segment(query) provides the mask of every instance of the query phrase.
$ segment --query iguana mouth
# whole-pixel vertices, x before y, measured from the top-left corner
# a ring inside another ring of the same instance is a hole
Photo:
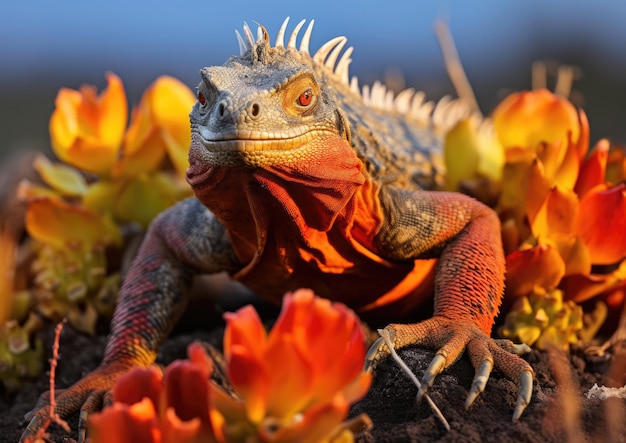
[[[214,153],[255,153],[275,151],[290,151],[301,147],[308,144],[315,138],[316,134],[328,131],[312,130],[300,133],[290,129],[288,134],[279,134],[270,132],[250,131],[240,131],[224,133],[218,133],[211,131],[204,127],[200,126],[193,128],[193,132],[197,134],[200,141],[207,151]]]

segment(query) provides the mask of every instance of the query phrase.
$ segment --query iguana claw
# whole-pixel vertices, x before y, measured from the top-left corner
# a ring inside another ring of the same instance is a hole
[[[440,354],[436,354],[426,371],[421,381],[421,386],[418,391],[417,396],[417,401],[421,400],[423,396],[432,385],[437,375],[438,375],[443,371],[446,366],[446,357]]]
[[[386,346],[382,337],[380,337],[371,345],[366,354],[364,364],[364,371],[371,373],[375,370],[379,362],[382,361],[385,356],[390,355],[387,346]],[[393,330],[389,330],[391,341],[395,341],[395,333]]]
[[[533,375],[531,371],[525,370],[521,372],[519,380],[519,391],[515,409],[514,410],[512,421],[515,422],[518,420],[530,402],[532,394],[533,380]]]
[[[471,388],[469,393],[466,399],[465,406],[466,409],[469,409],[477,397],[483,392],[485,388],[490,375],[493,368],[493,362],[490,360],[484,360],[478,370],[477,370],[473,379]]]

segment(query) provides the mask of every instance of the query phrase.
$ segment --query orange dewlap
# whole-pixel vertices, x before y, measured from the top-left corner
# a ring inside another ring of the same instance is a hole
[[[284,292],[304,287],[313,289],[318,295],[345,303],[357,311],[371,311],[407,298],[401,305],[410,310],[432,294],[432,278],[435,260],[392,262],[379,255],[373,240],[382,223],[383,215],[378,196],[379,186],[366,178],[362,164],[347,141],[329,132],[297,150],[297,160],[252,168],[208,166],[206,171],[193,171],[197,176],[202,175],[202,181],[193,183],[196,195],[228,229],[231,241],[244,267],[233,276],[261,296],[279,303]]]

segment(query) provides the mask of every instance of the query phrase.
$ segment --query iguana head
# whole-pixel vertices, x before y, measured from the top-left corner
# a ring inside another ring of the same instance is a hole
[[[223,66],[208,67],[201,70],[202,80],[197,88],[198,100],[191,113],[191,121],[193,138],[190,160],[217,165],[235,167],[239,166],[256,167],[305,161],[311,150],[319,149],[318,139],[338,138],[348,142],[350,136],[346,120],[325,78],[341,74],[341,66],[346,65],[350,59],[345,56],[333,70],[323,63],[333,49],[341,50],[346,40],[342,37],[332,40],[313,56],[309,55],[308,47],[313,21],[302,36],[300,47],[296,48],[296,39],[304,21],[300,22],[285,45],[283,40],[287,19],[283,24],[273,47],[265,27],[259,26],[258,38],[254,39],[248,25],[244,26],[245,39],[238,34],[241,55],[230,58]],[[335,52],[333,62],[338,58]]]
[[[284,44],[285,20],[272,47],[266,29],[261,26],[255,40],[248,26],[244,26],[244,39],[238,34],[241,55],[232,57],[222,66],[201,69],[202,80],[197,89],[198,100],[191,112],[192,138],[187,176],[197,198],[227,226],[233,238],[256,231],[245,222],[247,213],[255,220],[257,230],[267,229],[268,211],[273,211],[272,220],[278,220],[281,212],[286,224],[298,220],[310,228],[327,231],[366,179],[365,170],[352,145],[347,121],[336,97],[336,88],[350,92],[347,80],[350,48],[336,61],[347,39],[341,37],[331,40],[311,56],[308,50],[313,21],[304,32],[298,48],[295,43],[304,21],[300,22]],[[281,210],[268,209],[272,205]]]

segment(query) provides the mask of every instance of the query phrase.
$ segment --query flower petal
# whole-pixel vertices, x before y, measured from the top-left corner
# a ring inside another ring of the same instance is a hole
[[[246,409],[249,420],[255,423],[260,423],[265,416],[267,409],[267,404],[269,400],[268,395],[270,388],[269,381],[271,378],[270,368],[268,366],[269,362],[261,360],[254,355],[254,351],[239,344],[234,344],[230,346],[230,352],[227,358],[227,369],[230,381],[245,402]]]
[[[117,185],[118,195],[113,208],[113,212],[116,218],[124,222],[135,222],[146,228],[157,215],[174,204],[182,197],[182,193],[174,178],[168,174],[157,172],[149,174],[142,174],[132,179],[121,182]]]
[[[89,185],[83,197],[82,202],[85,207],[95,212],[103,214],[110,213],[114,207],[120,187],[119,184],[110,181],[110,180],[103,179]]]
[[[196,98],[189,88],[176,79],[168,76],[161,76],[146,90],[138,106],[133,112],[131,123],[125,138],[122,156],[116,165],[115,170],[115,175],[129,177],[156,169],[162,162],[167,151],[180,177],[183,177],[188,165],[188,152],[191,139],[188,116]]]
[[[260,359],[264,355],[267,344],[267,334],[255,309],[251,306],[245,306],[234,313],[225,313],[224,317],[227,323],[226,329],[224,335],[224,356],[228,359],[233,346],[239,345],[253,352],[255,356]]]
[[[315,296],[311,290],[301,289],[285,296],[281,313],[269,336],[269,349],[279,349],[294,345],[299,351],[299,355],[308,361],[312,387],[312,396],[310,400],[315,403],[327,401],[345,386],[354,380],[361,371],[365,354],[365,342],[364,335],[356,315],[342,304],[336,303]],[[304,399],[309,394],[302,383],[302,391],[293,390],[293,396],[302,395]]]
[[[564,278],[560,286],[565,294],[567,300],[571,300],[577,303],[581,303],[588,300],[601,295],[606,294],[610,295],[618,291],[626,289],[626,259],[620,263],[617,269],[610,273],[606,274],[599,274],[583,275],[579,274],[567,276]]]
[[[549,238],[557,234],[570,234],[573,230],[574,217],[577,213],[579,205],[577,196],[573,191],[555,186],[549,192],[536,215],[532,221],[531,229],[535,237],[542,240]]]
[[[533,149],[543,142],[560,142],[563,147],[567,146],[570,133],[572,140],[578,140],[581,133],[579,116],[574,106],[567,100],[545,89],[513,93],[496,107],[493,114],[494,126],[503,147],[525,147]]]
[[[292,335],[282,334],[280,340],[272,340],[265,355],[265,359],[272,364],[269,374],[267,398],[267,414],[281,422],[291,422],[295,415],[309,406],[315,394],[315,380],[312,366],[307,354],[303,354],[298,345],[294,343],[295,337]]]
[[[161,393],[163,376],[156,368],[152,367],[146,368],[135,368],[124,374],[119,377],[113,389],[113,394],[114,402],[130,405],[141,402],[145,398],[150,399],[156,411],[159,404],[159,400]]]
[[[476,129],[469,118],[461,121],[446,134],[444,149],[444,155],[446,166],[446,189],[451,190],[457,190],[459,182],[466,179],[474,177],[478,164],[479,155],[478,150],[479,144],[477,138]]]
[[[113,171],[114,177],[133,177],[137,175],[157,169],[165,157],[166,147],[159,130],[154,124],[151,111],[143,101],[133,111],[129,128],[124,139],[124,143],[120,156],[115,164]]]
[[[210,443],[215,441],[212,432],[208,429],[203,429],[201,421],[198,417],[185,421],[180,419],[177,415],[174,409],[170,407],[165,411],[161,420],[162,443]]]
[[[582,238],[589,250],[592,264],[613,264],[626,256],[626,184],[623,183],[608,190],[605,185],[598,186],[588,191],[580,202],[580,210],[575,221],[575,232]]]
[[[608,140],[602,139],[597,143],[589,157],[584,161],[574,189],[581,198],[592,188],[605,182],[605,178],[608,156],[610,145]]]
[[[557,249],[550,245],[544,244],[532,248],[511,252],[506,258],[506,267],[507,271],[506,280],[506,293],[514,297],[518,297],[527,295],[531,293],[535,287],[539,287],[548,290],[554,289],[559,283],[565,272],[565,265]]]
[[[161,443],[161,438],[154,406],[150,399],[146,398],[131,406],[121,403],[115,403],[101,412],[93,414],[89,417],[88,428],[89,440],[93,443],[107,443],[111,442],[122,443]]]
[[[209,422],[209,380],[204,369],[189,361],[175,361],[166,368],[164,379],[164,389],[165,401],[162,407],[169,408],[173,408],[177,417],[184,421],[188,421],[198,417],[201,422],[210,427]]]
[[[304,412],[302,419],[291,425],[280,427],[275,432],[272,426],[260,430],[260,436],[263,441],[274,442],[295,442],[310,443],[327,442],[334,435],[335,431],[347,415],[349,407],[349,405],[341,396],[337,396],[332,402],[322,404],[316,407],[311,408]]]
[[[60,164],[53,164],[44,155],[37,155],[33,163],[33,167],[37,170],[43,181],[57,191],[63,196],[72,197],[81,196],[86,192],[87,186],[87,182],[80,172],[66,165]]]
[[[362,399],[367,393],[371,385],[372,379],[372,374],[368,373],[362,371],[354,380],[343,389],[342,389],[340,393],[347,402],[351,404],[356,402]]]
[[[267,366],[270,362],[264,361],[267,342],[267,334],[255,309],[251,306],[246,306],[233,313],[226,313],[224,317],[227,323],[224,335],[224,353],[226,360],[228,374],[231,382],[237,391],[245,401],[250,420],[258,424],[263,418],[266,411],[270,374]]]
[[[528,174],[527,188],[525,190],[525,194],[524,207],[528,222],[532,225],[539,211],[544,204],[549,194],[552,187],[544,171],[543,165],[540,160],[536,159],[531,163],[527,172]]]
[[[550,238],[550,243],[556,247],[565,264],[565,275],[580,274],[590,274],[592,265],[588,250],[581,238],[573,235],[570,233],[565,234],[553,234]]]
[[[477,121],[473,118],[467,118],[458,123],[455,127],[446,134],[444,153],[446,165],[446,188],[450,190],[456,190],[460,181],[482,177],[486,177],[494,181],[499,181],[502,177],[504,161],[504,150],[497,138],[490,120]]]
[[[213,364],[211,358],[207,354],[203,346],[198,342],[192,342],[187,349],[188,359],[193,363],[195,367],[203,372],[205,378],[209,378],[213,371]]]
[[[59,91],[56,101],[56,107],[51,117],[49,127],[52,147],[56,155],[65,162],[81,169],[101,175],[108,175],[116,159],[124,133],[128,114],[125,92],[121,80],[113,74],[107,74],[108,87],[100,96],[96,95],[95,88],[84,86],[80,91],[76,91],[63,88]]]
[[[622,146],[618,146],[609,152],[606,174],[606,182],[608,183],[615,184],[626,181],[626,147]]]
[[[183,177],[188,166],[188,152],[191,139],[191,134],[188,115],[196,100],[195,96],[189,88],[177,79],[167,76],[160,76],[152,86],[151,99],[155,124],[162,129],[162,136],[166,146],[168,154],[180,176]]]
[[[506,150],[506,158],[503,175],[504,179],[502,185],[502,190],[498,205],[500,212],[510,213],[519,230],[523,226],[525,214],[525,209],[526,191],[529,185],[529,169],[535,160],[533,152],[522,148],[512,148]]]
[[[579,148],[574,141],[570,137],[565,155],[561,164],[558,168],[554,175],[554,183],[562,188],[572,190],[574,187],[579,173],[580,165]]]
[[[102,139],[106,145],[119,148],[123,138],[127,123],[128,115],[128,107],[124,88],[121,79],[110,71],[106,76],[108,84],[107,90],[105,90],[100,98],[100,112],[101,112],[99,128]]]
[[[83,207],[69,204],[54,198],[41,197],[30,201],[26,213],[26,227],[30,235],[39,241],[53,245],[59,248],[80,244],[89,249],[97,245],[105,245],[121,241],[119,233],[111,221]]]

